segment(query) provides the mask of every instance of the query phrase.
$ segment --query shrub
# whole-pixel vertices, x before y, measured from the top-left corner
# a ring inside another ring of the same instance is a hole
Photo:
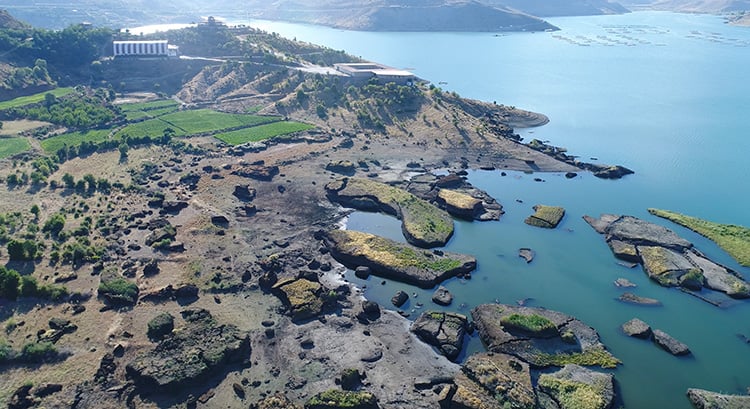
[[[114,304],[134,304],[136,303],[139,291],[137,285],[121,277],[105,280],[103,279],[98,288],[98,294],[104,297]]]
[[[20,360],[29,363],[40,363],[58,356],[58,352],[55,347],[51,342],[35,342],[33,343],[29,343],[24,346],[21,352]]]
[[[20,277],[19,273],[14,270],[8,269],[4,266],[0,266],[0,297],[5,298],[9,300],[14,300],[18,297],[19,293]]]
[[[11,261],[29,261],[34,260],[38,256],[39,246],[35,240],[23,240],[12,239],[7,245],[8,254]]]
[[[56,213],[49,218],[45,223],[42,228],[42,232],[48,232],[54,236],[57,236],[64,227],[65,223],[65,216],[60,213]]]

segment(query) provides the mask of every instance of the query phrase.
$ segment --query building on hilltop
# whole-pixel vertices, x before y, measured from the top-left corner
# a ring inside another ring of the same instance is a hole
[[[179,48],[177,46],[168,44],[168,40],[130,40],[126,41],[114,41],[113,45],[114,57],[177,57]]]
[[[352,78],[366,81],[373,78],[378,79],[381,83],[394,82],[403,85],[410,84],[416,79],[415,75],[409,71],[396,69],[375,63],[341,63],[334,65],[336,70]]]

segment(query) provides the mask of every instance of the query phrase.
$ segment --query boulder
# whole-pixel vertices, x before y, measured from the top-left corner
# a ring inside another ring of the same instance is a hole
[[[289,279],[278,282],[272,287],[289,309],[293,320],[304,320],[319,315],[322,311],[324,303],[320,296],[323,290],[323,288],[320,283],[301,278],[302,279]]]
[[[243,184],[241,185],[236,185],[233,192],[233,195],[243,202],[249,202],[255,199],[257,193],[256,189],[248,185]]]
[[[640,263],[641,259],[639,255],[635,245],[618,240],[614,239],[607,242],[607,243],[615,257],[621,260],[634,263]]]
[[[700,389],[690,388],[687,392],[688,399],[696,409],[737,409],[750,408],[750,396],[746,395],[731,395],[718,393]]]
[[[634,294],[629,292],[625,292],[618,297],[618,300],[627,303],[642,305],[655,306],[659,306],[663,304],[659,300],[651,298],[638,296]]]
[[[691,353],[689,347],[685,344],[677,340],[661,330],[655,329],[653,332],[653,338],[655,343],[671,354],[676,356],[687,355]]]
[[[466,316],[456,313],[429,311],[420,315],[411,326],[411,331],[417,335],[421,340],[437,348],[444,355],[451,360],[456,360],[462,349],[464,337],[466,333],[468,322]]]
[[[354,272],[356,277],[362,279],[366,279],[370,276],[371,272],[371,271],[370,267],[364,266],[357,266]]]
[[[650,338],[652,334],[652,330],[650,326],[643,321],[637,318],[634,318],[621,325],[623,332],[629,336],[633,337],[646,339]]]
[[[613,165],[615,166],[601,167],[596,167],[596,170],[593,171],[594,176],[605,179],[619,179],[626,175],[633,174],[634,172],[627,168],[620,165]]]
[[[633,283],[629,280],[624,278],[619,278],[614,281],[615,286],[623,288],[628,288],[637,287],[637,285]]]
[[[481,353],[470,356],[462,367],[462,371],[454,379],[456,389],[451,398],[450,408],[503,408],[507,407],[529,409],[535,408],[535,393],[532,385],[529,365],[513,356],[499,353]]]
[[[633,244],[639,246],[654,246],[663,247],[677,251],[681,251],[692,247],[692,243],[682,238],[671,230],[665,227],[630,216],[621,216],[609,224],[605,231],[607,241],[617,240]]]
[[[450,305],[452,303],[453,297],[449,290],[443,286],[439,286],[433,294],[432,297],[432,301],[439,305],[446,306]]]
[[[471,314],[482,342],[489,351],[514,355],[535,367],[563,366],[569,363],[576,363],[588,366],[598,365],[607,368],[614,368],[620,361],[611,355],[600,341],[598,333],[592,328],[571,316],[558,312],[541,308],[527,307],[504,304],[482,304],[473,309]]]
[[[185,323],[178,331],[174,331],[161,340],[154,348],[138,355],[126,366],[126,376],[134,382],[141,394],[156,391],[177,391],[202,380],[221,370],[226,370],[227,365],[245,364],[249,362],[251,349],[250,348],[249,334],[241,331],[235,326],[218,324],[207,310],[198,309],[181,311]]]
[[[523,258],[526,262],[526,263],[530,263],[534,259],[535,255],[535,253],[532,249],[528,248],[520,248],[519,251],[519,257]]]
[[[149,321],[148,326],[147,334],[150,339],[157,341],[162,339],[172,332],[174,328],[174,317],[170,314],[166,312],[159,314]]]
[[[150,259],[149,261],[144,264],[143,271],[144,276],[152,276],[157,274],[161,271],[158,265],[158,261],[155,259]]]
[[[279,166],[266,166],[259,164],[252,164],[250,165],[246,165],[240,166],[231,172],[234,175],[262,181],[271,181],[279,172]]]
[[[481,211],[482,201],[467,194],[453,190],[445,189],[440,189],[437,196],[437,202],[443,206],[451,214],[460,218],[470,220],[474,219],[475,214]]]
[[[525,219],[525,223],[533,226],[547,228],[555,228],[557,226],[564,216],[565,212],[564,208],[560,207],[543,205],[535,205],[533,208],[536,212]]]
[[[406,292],[399,290],[391,299],[392,304],[396,307],[399,308],[406,303],[406,302],[409,298],[408,294]]]
[[[542,374],[539,378],[538,385],[539,392],[547,395],[560,404],[560,409],[598,408],[602,409],[612,407],[615,395],[614,391],[613,374],[596,372],[575,364],[567,364],[558,372]]]
[[[334,230],[324,234],[322,238],[335,259],[346,266],[353,268],[360,266],[369,266],[374,275],[416,285],[423,288],[431,288],[449,278],[471,272],[476,268],[476,259],[471,256],[454,253],[437,253],[420,249],[403,243],[366,233],[347,230]]]
[[[326,166],[326,170],[332,172],[350,176],[354,175],[356,172],[356,166],[353,162],[346,160],[341,160],[334,162],[329,162]]]
[[[163,201],[161,205],[161,214],[165,213],[176,214],[180,212],[184,208],[188,207],[188,203],[186,201],[172,200],[170,201]]]

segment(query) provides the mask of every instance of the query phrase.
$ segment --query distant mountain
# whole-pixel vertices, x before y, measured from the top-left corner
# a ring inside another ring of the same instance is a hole
[[[482,0],[486,4],[497,7],[505,7],[517,10],[527,14],[541,17],[564,16],[600,15],[604,14],[620,14],[629,12],[629,10],[620,3],[603,0],[567,0],[563,1],[559,0]]]
[[[299,22],[326,25],[345,29],[373,31],[487,31],[491,32],[508,31],[533,31],[556,30],[554,26],[536,17],[505,7],[495,7],[476,1],[434,0],[416,0],[412,1],[394,0],[323,0],[315,2],[306,2],[290,0],[279,0],[271,2],[263,0],[251,0],[248,9],[251,16],[258,18]]]
[[[645,9],[662,10],[683,12],[706,13],[716,14],[750,10],[750,0],[622,0],[623,4],[632,9]]]
[[[7,10],[0,10],[0,29],[19,29],[30,28],[27,24],[20,21],[15,18],[9,14]]]

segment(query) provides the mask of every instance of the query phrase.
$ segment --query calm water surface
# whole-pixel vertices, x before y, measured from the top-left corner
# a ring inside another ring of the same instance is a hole
[[[479,267],[470,281],[454,279],[445,284],[455,296],[454,308],[467,313],[474,305],[497,300],[508,304],[530,297],[530,305],[550,308],[574,315],[596,328],[611,351],[625,363],[615,371],[625,408],[690,408],[684,392],[690,387],[742,394],[750,384],[750,348],[736,334],[750,335],[750,303],[740,303],[723,310],[674,290],[665,289],[649,281],[640,268],[628,269],[617,265],[602,238],[580,219],[583,214],[617,213],[634,215],[667,225],[690,240],[711,257],[750,277],[750,269],[742,268],[712,243],[686,230],[647,215],[648,206],[669,209],[720,222],[750,225],[748,180],[750,176],[750,120],[750,84],[745,76],[750,63],[750,29],[727,26],[719,17],[647,12],[618,16],[561,18],[549,20],[563,30],[553,33],[495,35],[491,33],[385,33],[349,32],[315,26],[261,22],[252,25],[292,38],[322,44],[396,67],[413,69],[417,75],[467,97],[513,105],[547,114],[552,121],[544,127],[520,131],[525,138],[538,138],[569,149],[570,153],[632,168],[637,173],[619,181],[603,181],[586,174],[569,181],[559,174],[533,175],[478,171],[470,174],[471,182],[489,192],[505,206],[506,213],[500,222],[475,223],[456,222],[456,234],[446,249],[476,255]],[[628,338],[618,331],[621,323],[636,316],[690,345],[694,357],[677,359],[646,341]],[[379,279],[359,280],[350,275],[351,280],[365,286],[367,296],[385,305],[399,288],[417,295],[404,308],[419,313],[418,301],[433,309],[429,291]],[[551,231],[526,226],[523,221],[536,203],[564,206],[568,212],[561,226]],[[383,216],[356,212],[347,226],[402,240],[397,220]],[[611,283],[620,276],[637,283],[636,294],[660,299],[664,305],[656,308],[623,305],[614,299],[622,292]],[[528,266],[516,255],[519,247],[535,248],[538,257]],[[468,342],[469,352],[483,349],[475,337]],[[542,177],[546,182],[534,182],[533,177]]]

